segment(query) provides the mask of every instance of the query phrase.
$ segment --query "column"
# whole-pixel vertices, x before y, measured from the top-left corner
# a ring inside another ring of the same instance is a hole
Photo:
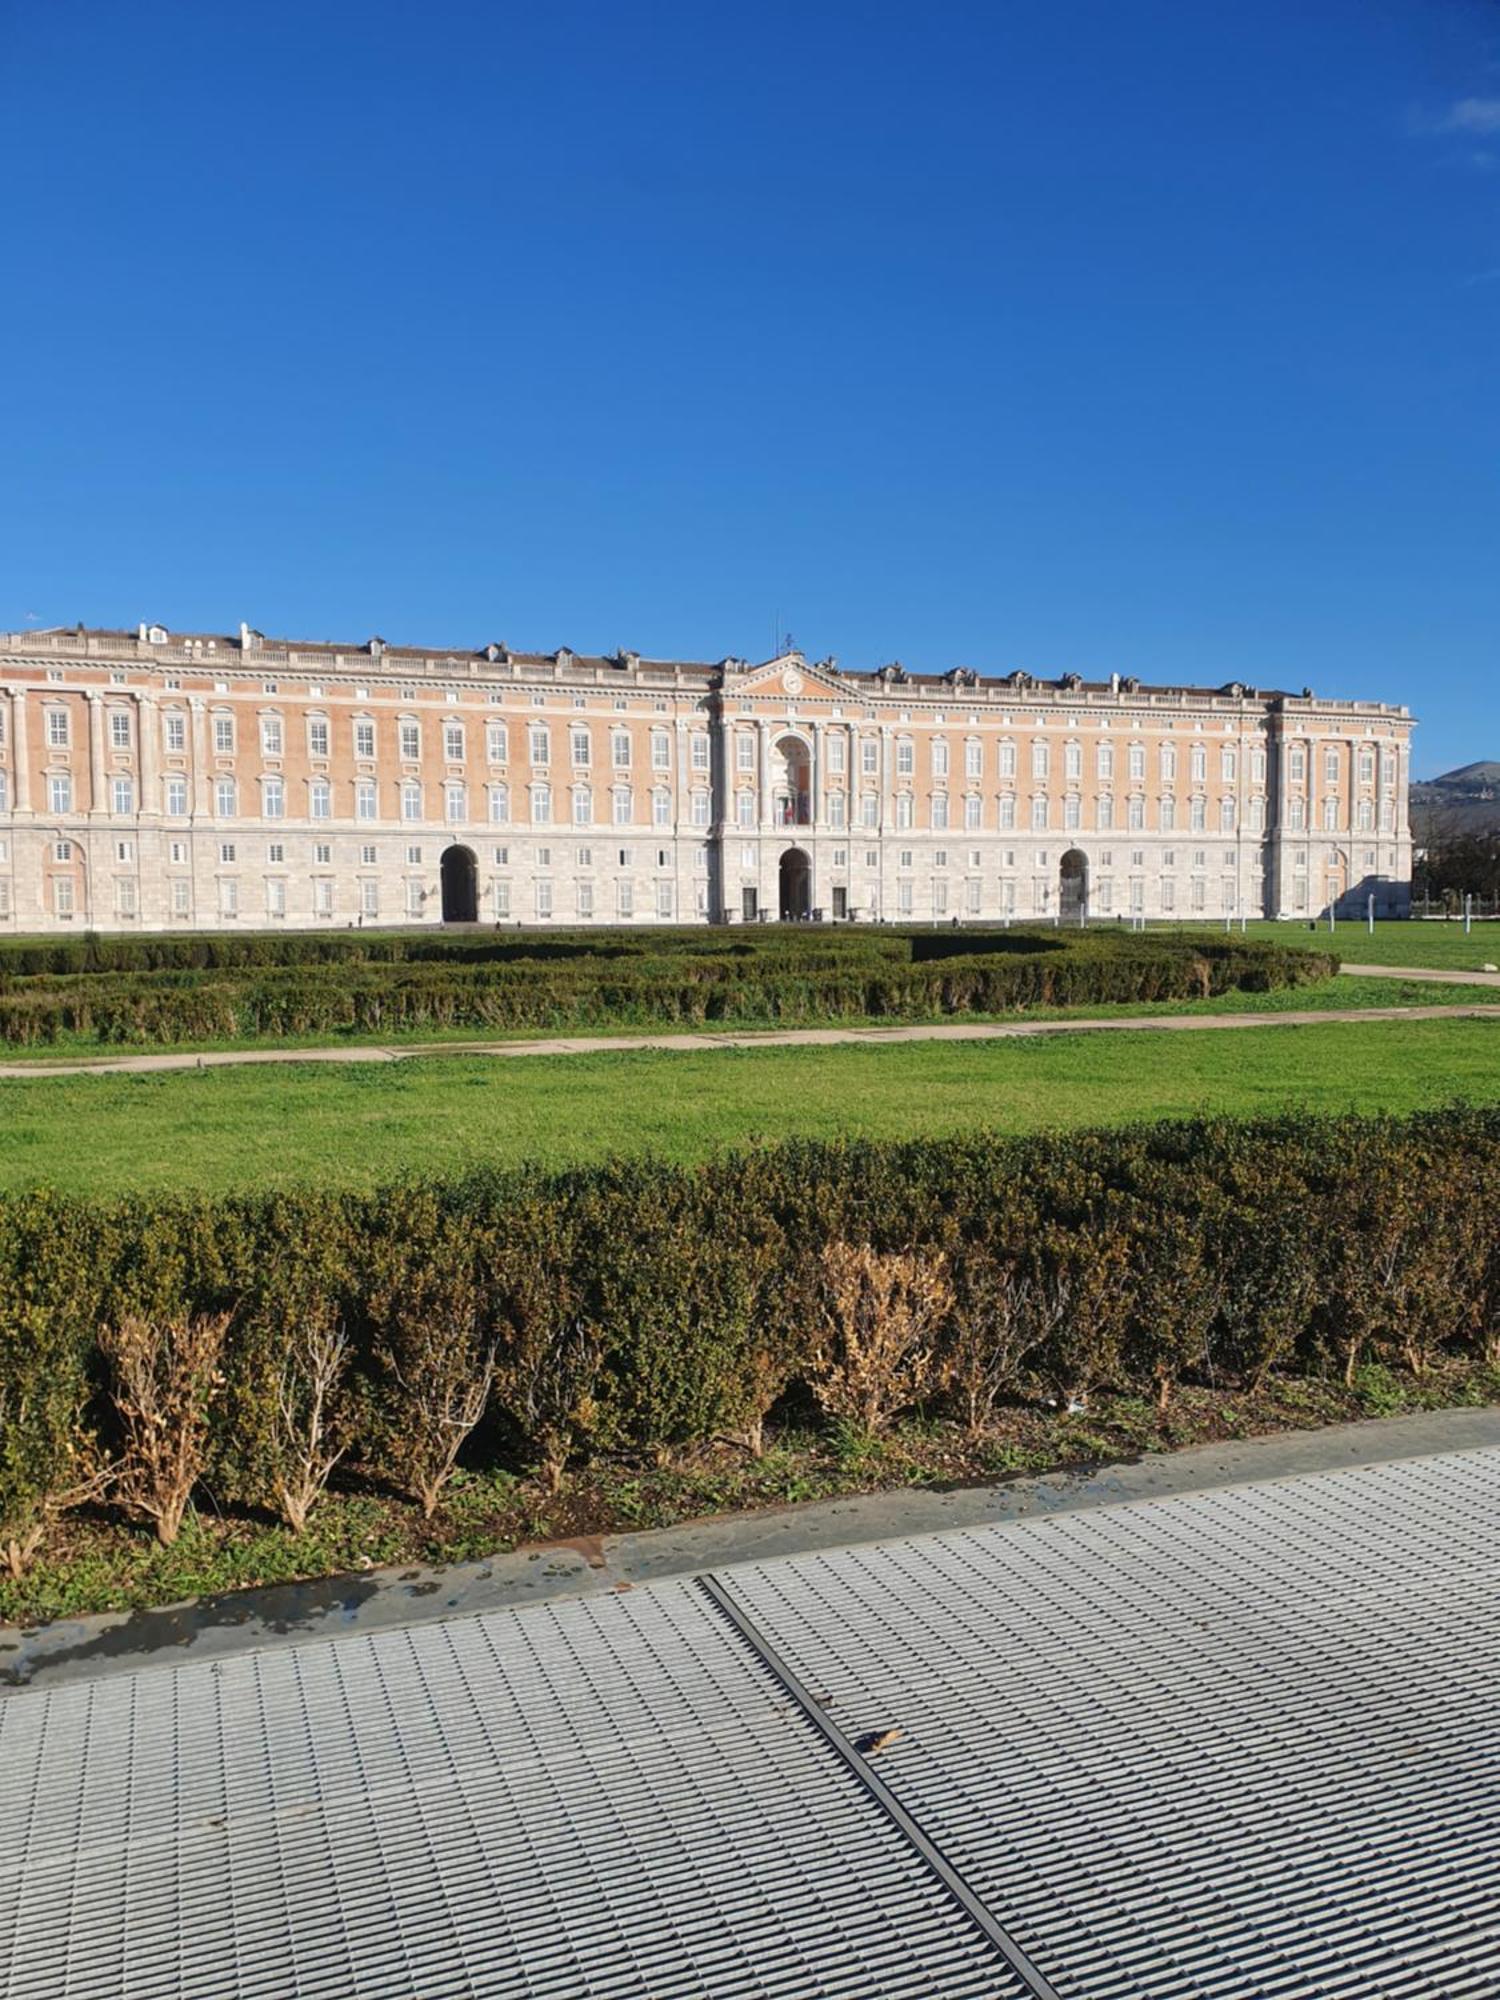
[[[819,720],[813,720],[812,727],[813,746],[810,777],[812,825],[816,828],[822,828],[825,820],[825,788],[823,767],[824,749],[824,724]]]
[[[768,723],[762,719],[757,725],[759,805],[758,818],[763,829],[769,822],[771,817],[770,731]]]
[[[143,692],[137,699],[136,719],[138,762],[141,792],[140,808],[143,813],[158,814],[161,808],[159,793],[159,738],[160,720],[154,697]]]
[[[89,812],[91,817],[98,817],[107,810],[104,798],[104,715],[102,694],[90,690],[86,695],[89,737],[89,757],[90,791]]]
[[[31,781],[27,721],[26,690],[18,687],[12,693],[11,712],[15,789],[14,806],[17,813],[31,811]]]

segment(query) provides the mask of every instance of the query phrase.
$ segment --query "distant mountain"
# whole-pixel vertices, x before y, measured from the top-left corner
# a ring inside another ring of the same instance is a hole
[[[1488,797],[1500,792],[1500,760],[1486,760],[1467,764],[1428,782],[1432,788],[1441,788],[1445,793],[1474,797]]]
[[[1411,809],[1414,833],[1420,843],[1436,834],[1455,836],[1500,832],[1500,760],[1478,760],[1430,780],[1411,785]]]

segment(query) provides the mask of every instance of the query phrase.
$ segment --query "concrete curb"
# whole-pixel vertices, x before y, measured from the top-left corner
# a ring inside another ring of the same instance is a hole
[[[988,1487],[902,1490],[722,1516],[665,1529],[559,1542],[440,1569],[404,1567],[244,1591],[159,1609],[61,1620],[33,1629],[0,1626],[0,1695],[324,1638],[334,1639],[570,1597],[621,1590],[743,1563],[968,1527],[1028,1523],[1075,1510],[1500,1445],[1500,1406],[1446,1410],[1203,1446],[1076,1473],[1059,1472]]]

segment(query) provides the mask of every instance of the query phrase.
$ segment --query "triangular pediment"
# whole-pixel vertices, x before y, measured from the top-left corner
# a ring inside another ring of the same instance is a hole
[[[797,653],[791,651],[756,665],[748,665],[731,678],[735,694],[784,694],[790,698],[812,694],[847,698],[849,691],[847,683],[836,671],[821,663],[810,663]]]

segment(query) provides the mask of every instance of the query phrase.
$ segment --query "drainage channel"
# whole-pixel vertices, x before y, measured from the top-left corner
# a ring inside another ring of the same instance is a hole
[[[876,1804],[949,1895],[977,1927],[1032,2000],[1061,2000],[1056,1990],[957,1869],[950,1862],[876,1770],[829,1717],[760,1628],[747,1615],[716,1576],[710,1573],[697,1578],[699,1587],[790,1696],[866,1795]]]

